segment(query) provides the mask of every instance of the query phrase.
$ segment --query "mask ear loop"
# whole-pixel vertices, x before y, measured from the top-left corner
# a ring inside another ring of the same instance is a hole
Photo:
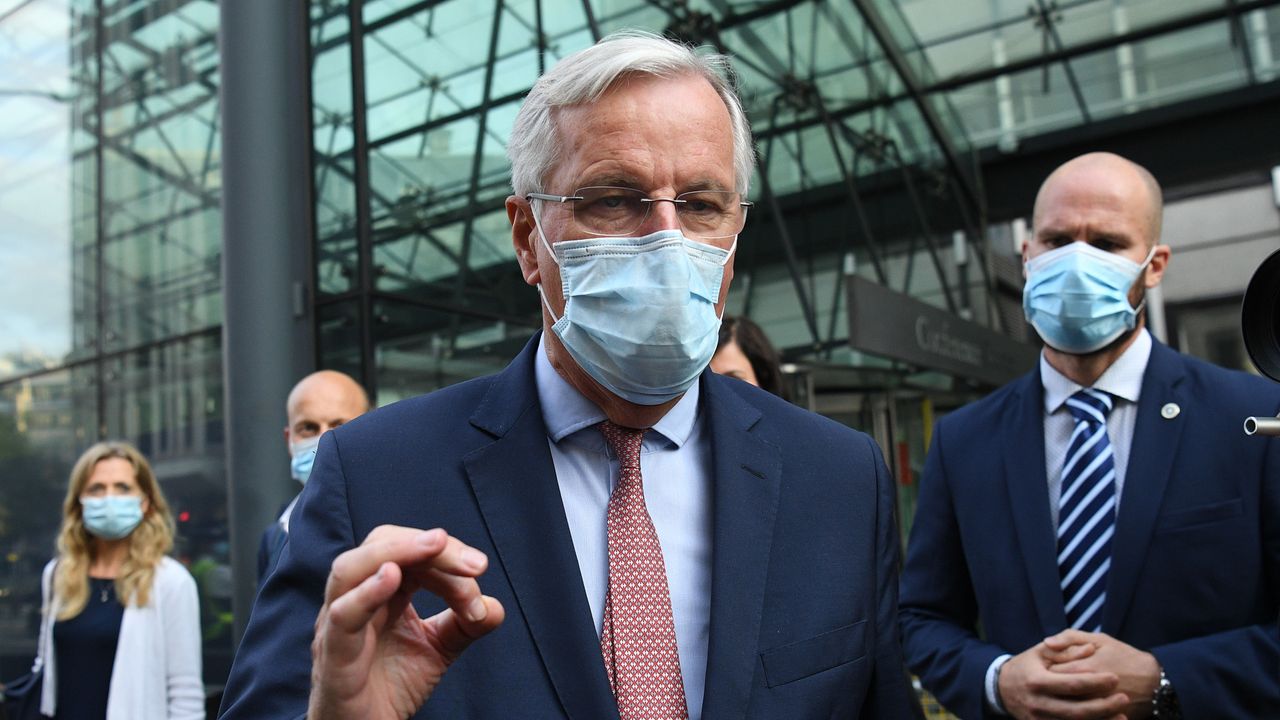
[[[538,198],[533,198],[529,200],[530,213],[530,217],[534,225],[541,242],[553,261],[558,265],[560,264],[556,255],[550,244],[547,240],[543,232],[536,213],[533,207],[533,203],[542,201]]]
[[[562,316],[558,317],[547,301],[540,282],[536,286],[537,291],[543,305],[552,319],[554,324],[559,322]]]
[[[1154,258],[1154,254],[1157,247],[1153,244],[1150,252],[1142,264],[1140,265],[1138,275],[1134,282],[1143,281],[1146,268]],[[1146,295],[1144,290],[1142,299],[1139,304],[1134,310],[1135,316],[1141,314],[1145,308],[1146,302]]]
[[[1157,247],[1154,243],[1148,255],[1144,261],[1140,266],[1140,271],[1145,269],[1150,264],[1154,257],[1154,254],[1157,248]]]
[[[545,236],[542,230],[536,214],[533,208],[533,203],[539,199],[535,198],[530,201],[530,216],[536,231],[543,245],[553,262],[559,266],[558,258]],[[546,297],[540,280],[535,286],[541,301],[554,323],[558,323],[563,316],[557,317],[556,313],[551,307]]]
[[[733,256],[737,248],[739,236],[735,235],[732,243],[725,256],[718,264],[723,268]],[[719,321],[723,321],[723,316],[727,310],[727,296],[725,306],[722,307],[717,317]]]
[[[735,234],[734,239],[723,260],[719,263],[722,267],[726,265],[729,260],[735,254],[738,243],[738,236]]]

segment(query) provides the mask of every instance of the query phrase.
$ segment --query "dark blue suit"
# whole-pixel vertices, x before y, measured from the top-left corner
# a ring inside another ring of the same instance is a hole
[[[312,629],[331,562],[381,524],[442,528],[490,556],[490,569],[480,580],[481,589],[506,607],[505,624],[473,645],[453,666],[417,718],[564,718],[598,720],[617,717],[557,484],[534,380],[535,339],[504,372],[383,408],[329,432],[322,439],[315,469],[294,512],[289,541],[257,601],[225,691],[223,718],[291,718],[304,714],[308,696]],[[711,616],[704,718],[900,718],[919,712],[902,664],[896,619],[898,544],[892,483],[876,447],[866,436],[787,404],[751,386],[706,372],[699,382],[712,445],[714,511]],[[442,610],[443,603],[421,592],[414,605],[424,617]]]
[[[1155,655],[1176,688],[1185,718],[1256,718],[1280,716],[1280,441],[1243,435],[1243,418],[1280,410],[1280,387],[1243,373],[1228,371],[1182,355],[1156,342],[1143,382],[1116,528],[1102,624],[1103,632]],[[1066,627],[1046,479],[1042,387],[1038,370],[939,421],[930,449],[902,582],[902,622],[907,663],[948,708],[967,719],[987,715],[982,683],[989,664],[1001,653],[1019,653]],[[1167,403],[1177,403],[1181,413],[1168,420],[1160,412]]]

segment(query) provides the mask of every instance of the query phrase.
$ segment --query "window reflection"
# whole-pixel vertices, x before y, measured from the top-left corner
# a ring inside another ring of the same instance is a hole
[[[52,315],[43,322],[66,339],[43,347],[38,361],[29,361],[0,344],[0,530],[0,677],[16,677],[31,666],[39,620],[41,568],[52,555],[70,465],[85,447],[104,437],[129,440],[147,454],[177,512],[178,534],[174,555],[191,569],[199,584],[204,625],[206,680],[220,685],[230,664],[230,638],[221,366],[220,177],[217,84],[217,4],[206,0],[176,4],[67,2],[25,3],[0,16],[0,47],[25,57],[21,64],[0,58],[6,68],[45,62],[45,73],[30,76],[58,88],[58,108],[45,110],[46,122],[65,126],[60,135],[43,124],[34,135],[11,124],[18,119],[7,97],[0,97],[0,142],[39,148],[53,165],[43,176],[60,187],[23,186],[48,198],[22,206],[43,218],[46,229],[35,243],[29,236],[19,255],[33,270],[12,274],[35,284],[22,303],[4,305]],[[42,334],[22,329],[4,336],[29,345]],[[46,248],[61,256],[60,262],[38,257]]]

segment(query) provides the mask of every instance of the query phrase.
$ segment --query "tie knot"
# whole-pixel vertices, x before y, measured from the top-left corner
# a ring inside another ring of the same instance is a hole
[[[645,431],[621,426],[607,420],[598,425],[608,445],[619,459],[621,465],[625,467],[639,467],[640,452]]]
[[[1113,407],[1113,397],[1107,392],[1085,387],[1066,400],[1067,407],[1077,422],[1105,424],[1106,419]]]

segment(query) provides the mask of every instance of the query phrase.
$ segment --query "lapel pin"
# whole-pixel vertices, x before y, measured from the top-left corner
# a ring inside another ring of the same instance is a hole
[[[1176,418],[1180,413],[1181,410],[1179,404],[1170,402],[1164,405],[1161,409],[1161,415],[1164,419],[1169,420]]]

